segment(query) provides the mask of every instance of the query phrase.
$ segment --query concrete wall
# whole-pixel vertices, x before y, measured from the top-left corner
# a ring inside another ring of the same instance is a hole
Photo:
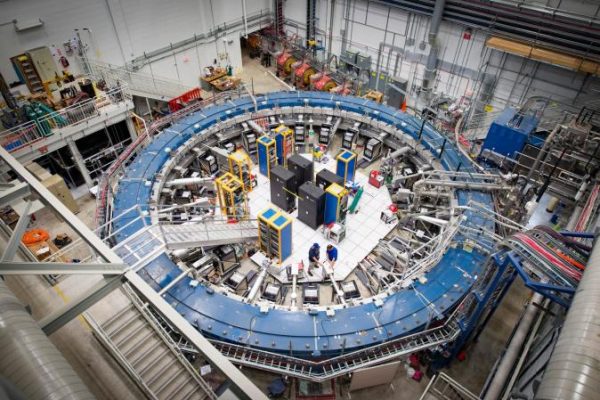
[[[439,71],[433,91],[458,98],[469,91],[478,92],[483,73],[492,75],[496,81],[491,104],[497,109],[510,104],[518,104],[532,96],[547,96],[560,101],[569,102],[589,96],[593,87],[600,86],[598,79],[558,67],[491,50],[484,46],[489,33],[473,29],[469,40],[464,37],[466,27],[442,21],[439,36],[441,46]],[[430,17],[417,15],[373,1],[361,0],[350,0],[349,18],[346,22],[347,0],[335,0],[334,17],[331,48],[334,54],[340,54],[344,29],[347,23],[348,48],[371,55],[373,71],[378,69],[408,80],[414,97],[422,82],[425,62],[430,49],[428,38]],[[306,13],[306,0],[297,0],[285,2],[284,14],[288,22],[286,29],[291,34],[305,35]],[[330,0],[317,0],[317,38],[327,47],[329,23]],[[570,0],[564,2],[563,6],[574,12],[588,12],[597,5]],[[321,59],[326,57],[327,52],[320,52]],[[379,47],[385,42],[384,50],[380,53]]]
[[[82,32],[82,38],[89,46],[88,57],[118,65],[122,65],[146,53],[207,32],[215,26],[242,18],[242,0],[179,0],[175,2],[152,0],[9,0],[0,3],[0,71],[9,83],[18,79],[8,59],[31,48],[49,45],[57,57],[64,54],[63,43],[74,38],[74,29],[89,28],[92,33]],[[143,72],[152,72],[158,76],[179,79],[189,85],[197,86],[201,67],[209,64],[226,50],[221,37],[217,43],[213,42],[198,46],[198,51],[194,49],[176,53],[152,65],[152,71],[148,65]],[[244,29],[227,32],[227,37],[232,43],[226,47],[230,58],[222,57],[221,64],[231,63],[234,68],[241,68],[241,58],[239,39]],[[40,18],[44,21],[43,27],[24,32],[15,32],[12,20],[25,21]],[[246,7],[248,15],[272,8],[270,0],[246,0]],[[72,56],[70,70],[75,73],[81,72],[81,67]]]

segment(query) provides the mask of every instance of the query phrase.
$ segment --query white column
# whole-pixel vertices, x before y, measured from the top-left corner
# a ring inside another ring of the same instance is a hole
[[[82,156],[77,147],[76,143],[71,139],[67,139],[67,143],[72,154],[74,160],[80,172],[83,177],[88,188],[92,188],[94,185],[94,183],[90,176],[89,172],[86,167]]]

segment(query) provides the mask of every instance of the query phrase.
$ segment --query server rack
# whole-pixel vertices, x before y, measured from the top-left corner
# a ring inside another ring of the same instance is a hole
[[[245,195],[242,182],[236,177],[230,173],[227,172],[215,180],[215,186],[216,186],[219,203],[222,214],[228,218],[233,218],[239,220],[248,217],[248,211],[246,195]]]
[[[257,137],[255,132],[249,127],[247,123],[243,122],[242,125],[242,135],[243,146],[249,155],[253,155],[257,153]]]
[[[275,207],[271,207],[266,209],[259,213],[257,217],[258,223],[258,229],[259,247],[261,251],[268,255],[272,254],[269,240],[270,220],[279,215],[279,211],[274,208]]]
[[[267,177],[270,177],[270,171],[276,164],[276,146],[275,140],[267,136],[261,136],[258,140],[258,152],[259,172]]]
[[[294,131],[283,124],[274,129],[274,136],[276,143],[276,147],[277,161],[279,165],[287,166],[287,158],[293,154],[294,146]]]
[[[251,172],[252,164],[250,158],[246,152],[242,150],[237,150],[237,151],[228,155],[229,172],[236,177],[241,181],[244,192],[248,192],[252,191],[253,185],[253,178]]]
[[[326,120],[321,126],[321,128],[319,134],[319,144],[326,145],[328,146],[330,142],[332,134],[332,127],[333,129],[332,121],[332,117],[328,116]]]
[[[344,185],[349,181],[353,181],[354,179],[356,168],[357,154],[349,150],[342,150],[336,157],[336,174],[343,178]]]
[[[359,128],[360,124],[361,123],[357,122],[355,124],[344,133],[344,135],[342,143],[342,147],[343,149],[352,150],[352,149],[357,138],[359,134]]]
[[[281,263],[287,259],[292,254],[292,219],[285,214],[277,211],[273,208],[269,208],[258,214],[259,228],[258,232],[260,249],[269,256],[276,259]]]
[[[316,185],[324,190],[332,184],[335,183],[341,186],[344,186],[343,178],[326,169],[322,169],[316,176]]]
[[[364,150],[364,157],[369,163],[380,157],[383,149],[383,143],[379,140],[371,137],[367,143]]]
[[[348,197],[348,191],[343,187],[333,182],[326,190],[325,204],[324,221],[325,224],[329,224],[335,222],[344,223],[346,216]]]
[[[306,140],[306,133],[305,126],[302,113],[298,117],[297,121],[295,122],[294,137],[294,141],[296,145],[304,145]]]
[[[202,169],[210,175],[213,175],[218,172],[218,166],[216,158],[212,155],[208,155],[208,156],[202,159],[201,161],[201,165]]]
[[[296,180],[295,182],[296,186],[294,192],[297,193],[297,189],[306,182],[312,182],[314,174],[314,166],[313,161],[306,158],[298,154],[296,154],[289,157],[288,162],[288,170],[293,172],[296,176]]]
[[[325,191],[311,182],[306,182],[300,186],[298,192],[298,219],[313,229],[317,229],[324,223],[325,195]]]
[[[296,185],[296,177],[294,173],[280,166],[276,166],[271,170],[270,185],[271,202],[280,208],[291,213],[296,207],[295,201]]]

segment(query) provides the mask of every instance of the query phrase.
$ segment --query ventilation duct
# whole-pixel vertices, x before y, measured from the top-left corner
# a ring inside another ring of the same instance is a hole
[[[0,376],[3,380],[7,381],[27,399],[32,400],[68,400],[91,399],[95,398],[72,368],[28,313],[23,306],[0,278],[0,347],[1,351],[0,362]]]

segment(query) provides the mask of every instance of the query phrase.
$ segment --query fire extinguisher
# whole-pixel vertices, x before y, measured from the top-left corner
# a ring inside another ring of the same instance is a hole
[[[59,61],[61,64],[63,68],[67,68],[70,65],[68,60],[65,56],[61,56],[59,59]]]

